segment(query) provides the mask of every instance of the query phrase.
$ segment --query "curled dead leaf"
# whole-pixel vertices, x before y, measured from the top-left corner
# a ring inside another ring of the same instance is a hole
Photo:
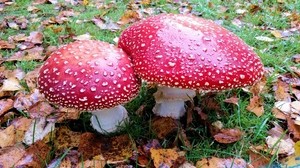
[[[16,145],[9,147],[7,147],[0,149],[0,167],[6,168],[15,167],[15,163],[19,161],[23,156],[25,153],[25,147],[21,144],[16,144]]]
[[[264,113],[263,100],[261,97],[257,96],[253,96],[250,100],[250,102],[246,109],[251,112],[253,112],[256,116],[260,117]]]
[[[3,49],[14,49],[15,48],[15,44],[12,44],[6,41],[2,40],[0,40],[0,50]]]
[[[45,142],[41,141],[37,141],[37,142],[33,144],[30,147],[25,150],[25,154],[23,156],[14,166],[15,167],[44,167],[45,165],[45,161],[51,149]]]
[[[198,168],[225,168],[229,167],[238,168],[243,168],[247,167],[247,165],[246,161],[240,158],[221,158],[213,157],[211,158],[205,158],[201,160],[197,161],[196,166]]]
[[[152,148],[150,149],[151,157],[152,159],[156,168],[165,167],[172,167],[174,163],[178,158],[179,156],[178,152],[174,149],[156,149]]]
[[[242,137],[243,134],[241,130],[237,128],[233,129],[221,129],[219,133],[218,133],[213,136],[214,138],[217,142],[226,144],[233,143],[239,141]]]
[[[176,132],[178,128],[178,124],[176,120],[172,118],[168,117],[155,117],[152,121],[152,122],[151,126],[153,130],[156,134],[159,139],[163,139],[165,138],[172,133]]]
[[[4,100],[6,99],[1,99],[0,102],[0,116],[1,116],[7,112],[12,108],[13,108],[13,103],[15,102],[11,99],[8,99]]]

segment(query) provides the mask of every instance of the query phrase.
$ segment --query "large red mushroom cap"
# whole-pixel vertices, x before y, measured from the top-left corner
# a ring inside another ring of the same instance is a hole
[[[92,40],[85,40],[83,41],[77,41],[64,46],[53,52],[40,69],[38,81],[39,89],[49,101],[65,107],[71,107],[83,110],[93,110],[113,107],[128,101],[137,95],[140,87],[140,81],[134,74],[130,58],[120,49],[110,44],[104,42]]]
[[[251,85],[262,77],[263,71],[263,65],[259,58],[251,48],[238,37],[224,28],[216,24],[212,21],[190,15],[172,14],[162,14],[147,18],[134,24],[125,30],[121,35],[118,46],[124,50],[132,59],[136,73],[143,79],[150,82],[158,83],[162,85],[173,87],[190,89],[213,90],[220,90],[246,86]]]

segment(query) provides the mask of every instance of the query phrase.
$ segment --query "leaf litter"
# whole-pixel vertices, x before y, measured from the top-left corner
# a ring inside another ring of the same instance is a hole
[[[159,140],[153,139],[145,143],[137,143],[127,135],[104,136],[88,132],[76,132],[67,127],[63,126],[66,121],[79,119],[80,111],[55,106],[46,102],[37,89],[36,81],[38,68],[25,74],[19,73],[11,73],[3,68],[3,63],[25,61],[33,61],[42,62],[58,47],[48,45],[44,40],[43,30],[45,26],[59,33],[62,29],[52,25],[62,25],[68,23],[74,17],[79,16],[78,12],[67,8],[65,4],[89,6],[93,4],[100,9],[116,8],[116,1],[108,3],[85,1],[67,1],[60,3],[54,0],[37,0],[25,9],[33,15],[39,15],[40,8],[35,5],[47,3],[52,4],[59,10],[57,16],[49,18],[26,18],[26,16],[15,17],[5,16],[0,25],[0,30],[11,28],[19,31],[29,29],[30,20],[41,24],[38,30],[30,32],[28,36],[22,33],[10,37],[6,40],[0,38],[0,51],[9,51],[11,55],[0,55],[0,120],[2,126],[0,132],[0,167],[38,167],[42,165],[68,167],[96,167],[103,167],[107,164],[128,165],[128,160],[135,161],[142,167],[149,165],[156,167],[178,167],[182,165],[195,166],[185,161],[185,149],[175,147],[180,143],[171,143],[175,146],[162,147],[161,141],[175,135],[182,138],[183,146],[192,147],[185,131],[189,131],[186,125],[180,126],[180,122],[167,119],[153,119],[152,124],[152,129],[157,136]],[[277,153],[288,156],[287,165],[300,165],[296,160],[300,155],[298,144],[300,137],[300,118],[299,103],[300,99],[299,80],[300,72],[299,67],[291,67],[292,73],[282,74],[273,81],[271,88],[266,87],[266,80],[249,89],[243,90],[251,94],[247,109],[259,117],[265,114],[263,94],[273,90],[275,102],[272,111],[276,117],[285,123],[286,129],[278,125],[271,129],[264,145],[254,147],[249,153],[252,166],[264,166],[270,160],[269,155],[261,155],[261,151],[271,154]],[[216,111],[218,119],[225,115],[219,103],[214,101],[214,96],[208,94],[206,99],[201,104],[207,106],[209,110],[196,107],[190,108],[190,115],[187,119],[187,125],[193,125],[195,113],[202,125],[209,127],[212,139],[223,145],[235,143],[242,140],[244,133],[238,128],[224,128],[209,121],[207,114],[212,110]],[[291,38],[294,34],[299,34],[299,13],[293,12],[282,13],[283,17],[288,18],[291,27],[284,30],[278,30],[271,27],[266,28],[252,25],[243,21],[243,17],[248,13],[254,14],[262,10],[259,5],[253,4],[246,6],[236,3],[234,7],[238,17],[232,19],[231,23],[239,28],[247,27],[257,29],[264,29],[270,34],[253,37],[259,41],[270,44],[279,40]],[[142,19],[147,16],[160,12],[165,12],[163,8],[153,8],[155,1],[130,1],[125,12],[118,21],[114,21],[104,14],[83,22],[92,22],[101,29],[116,32],[121,30],[128,25]],[[196,163],[196,167],[220,167],[224,166],[247,167],[246,161],[239,158],[222,158],[212,157],[201,159]],[[181,13],[201,15],[195,11],[195,6],[183,1],[170,2],[170,8]],[[77,36],[70,32],[65,36],[59,36],[61,42],[71,39],[76,40],[82,40],[96,38],[87,33]],[[210,1],[210,8],[218,7],[219,13],[225,15],[230,9],[224,6],[216,6]],[[239,98],[234,96],[223,101],[239,106]],[[16,3],[4,0],[0,5],[0,12],[4,10],[6,6],[14,5]],[[49,144],[52,140],[56,149],[54,156],[50,157],[51,149]],[[299,63],[299,54],[290,57],[294,63]],[[25,81],[29,91],[21,83]],[[25,142],[28,146],[24,146],[21,142]]]

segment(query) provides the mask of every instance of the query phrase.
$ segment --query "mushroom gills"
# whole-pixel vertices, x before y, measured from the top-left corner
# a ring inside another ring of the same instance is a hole
[[[156,103],[153,109],[152,108],[153,113],[159,116],[166,117],[171,117],[177,119],[178,119],[183,116],[186,110],[185,109],[185,104],[184,102],[188,100],[192,100],[196,95],[196,94],[195,90],[187,89],[173,88],[165,86],[159,86],[157,90],[158,91],[154,93],[154,96]]]
[[[125,121],[128,120],[128,116],[127,111],[123,106],[119,105],[112,108],[97,110],[90,112],[94,115],[91,118],[91,124],[94,129],[101,133],[110,133],[116,131],[120,126],[124,125]]]

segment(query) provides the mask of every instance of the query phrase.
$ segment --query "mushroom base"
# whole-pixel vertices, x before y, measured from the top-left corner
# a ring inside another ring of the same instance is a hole
[[[190,100],[197,95],[196,94],[195,90],[186,89],[172,88],[164,86],[159,86],[157,92],[153,94],[155,95],[154,96],[156,103],[153,109],[152,108],[153,113],[159,116],[166,117],[171,117],[175,119],[178,119],[183,116],[186,110],[185,111],[185,106],[184,101]]]
[[[92,127],[100,133],[108,133],[115,132],[119,126],[123,125],[124,123],[128,118],[127,110],[123,107],[123,106],[119,105],[112,108],[106,109],[97,110],[90,112],[94,115],[91,118],[91,123]]]

